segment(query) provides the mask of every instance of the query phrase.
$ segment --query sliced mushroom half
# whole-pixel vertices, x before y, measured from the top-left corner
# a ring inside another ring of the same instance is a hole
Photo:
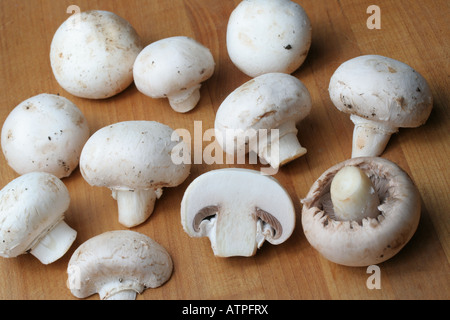
[[[295,226],[295,211],[293,203],[289,195],[276,179],[263,175],[258,170],[234,169],[226,169],[214,170],[201,175],[190,184],[185,193],[181,205],[181,221],[184,229],[190,237],[209,237],[214,254],[220,257],[243,256],[253,256],[266,240],[275,245],[281,244],[291,236]]]

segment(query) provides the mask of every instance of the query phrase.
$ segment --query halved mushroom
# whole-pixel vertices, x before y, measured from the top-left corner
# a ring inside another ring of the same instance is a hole
[[[137,232],[126,230],[118,230],[103,233],[88,240],[75,250],[68,264],[68,279],[67,284],[73,295],[79,298],[85,298],[99,292],[101,300],[135,300],[137,293],[141,293],[148,288],[155,288],[161,286],[170,278],[173,268],[173,262],[167,250],[152,239],[145,235]]]
[[[192,237],[209,237],[214,254],[219,257],[242,256],[251,256],[255,254],[257,249],[261,247],[266,240],[275,245],[281,244],[291,236],[295,226],[295,210],[291,198],[287,192],[274,178],[262,175],[257,171],[245,169],[221,169],[208,172],[198,177],[190,184],[185,193],[181,205],[181,222],[186,233]]]
[[[334,166],[323,173],[313,185],[305,199],[303,199],[302,222],[305,235],[310,244],[327,259],[336,263],[349,266],[366,266],[380,263],[389,259],[399,252],[411,238],[415,232],[419,223],[421,207],[420,200],[420,194],[408,174],[394,163],[385,159],[374,157],[361,157],[347,160]],[[350,217],[346,214],[351,212]]]

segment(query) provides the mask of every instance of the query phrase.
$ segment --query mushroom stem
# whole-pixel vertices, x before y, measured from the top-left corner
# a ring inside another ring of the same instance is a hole
[[[130,228],[138,225],[146,221],[153,211],[156,199],[161,196],[161,189],[156,190],[152,189],[121,190],[113,188],[112,193],[113,198],[117,201],[118,205],[119,223]]]
[[[103,300],[135,300],[137,295],[137,293],[133,290],[123,290],[102,299]]]
[[[138,292],[142,292],[142,288],[134,283],[129,283],[131,282],[121,279],[117,279],[108,282],[103,285],[98,291],[99,296],[101,300],[135,300]]]
[[[397,132],[397,128],[387,125],[383,123],[365,119],[355,115],[351,115],[350,118],[355,125],[353,135],[352,158],[359,157],[375,157],[381,155],[385,149],[393,133]]]
[[[38,259],[45,265],[49,264],[57,260],[65,254],[72,244],[76,238],[77,232],[69,226],[62,220],[61,220],[41,238],[39,240],[31,249],[30,252],[33,255]]]
[[[190,111],[195,108],[198,103],[200,99],[200,92],[201,84],[195,86],[178,92],[169,96],[168,97],[169,102],[173,110],[180,113],[185,113]]]
[[[307,153],[307,150],[303,147],[302,147],[297,137],[298,131],[293,120],[280,125],[276,130],[278,130],[278,134],[271,133],[267,140],[260,139],[258,146],[258,156],[266,161],[275,169]]]
[[[330,191],[331,199],[333,204],[335,219],[342,221],[357,221],[359,224],[365,218],[376,218],[379,214],[378,207],[380,203],[378,197],[378,195],[369,177],[360,169],[354,166],[346,166],[339,171],[332,180]]]

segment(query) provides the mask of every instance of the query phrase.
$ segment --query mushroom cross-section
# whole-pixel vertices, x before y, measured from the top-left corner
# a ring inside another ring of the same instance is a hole
[[[67,270],[68,276],[67,285],[73,295],[79,298],[86,298],[98,292],[101,300],[135,300],[137,293],[142,293],[145,289],[159,287],[168,281],[173,271],[173,262],[167,250],[155,241],[144,234],[128,230],[118,230],[105,232],[86,241],[75,250],[69,262]]]
[[[295,226],[295,210],[291,198],[287,192],[274,178],[262,175],[257,171],[245,169],[220,169],[208,172],[195,179],[186,190],[181,205],[181,223],[186,233],[192,237],[209,237],[214,254],[219,257],[242,256],[251,256],[255,254],[257,249],[261,247],[266,240],[275,245],[281,244],[291,236]]]
[[[155,42],[144,48],[137,58],[133,70],[135,84],[139,91],[148,96],[154,98],[168,98],[171,107],[177,112],[184,113],[193,109],[198,103],[200,99],[200,90],[202,83],[210,78],[214,74],[215,63],[210,50],[192,38],[181,36],[163,39]]]
[[[302,223],[305,236],[312,246],[325,258],[336,263],[349,266],[365,266],[382,263],[397,254],[412,237],[418,226],[421,208],[420,195],[416,187],[408,175],[396,164],[388,160],[375,157],[360,157],[347,160],[336,165],[325,171],[312,186],[303,202],[302,217]]]
[[[335,71],[330,80],[329,87],[330,98],[338,110],[351,115],[350,117],[355,126],[353,134],[352,157],[377,156],[382,154],[392,134],[398,131],[398,128],[405,127],[411,128],[421,126],[427,121],[433,106],[433,96],[425,78],[412,68],[404,63],[390,58],[376,55],[364,55],[345,62]]]
[[[41,172],[31,172],[18,177],[6,185],[0,192],[0,256],[8,258],[16,257],[22,254],[30,253],[40,260],[43,264],[49,264],[61,258],[71,246],[78,233],[64,222],[64,214],[69,207],[70,201],[69,193],[63,182],[52,174]]]
[[[179,145],[179,137],[169,126],[153,121],[124,121],[102,128],[93,134],[86,143],[82,151],[80,161],[80,169],[83,177],[90,185],[107,187],[111,189],[113,198],[117,200],[118,204],[119,222],[125,226],[132,227],[142,223],[153,213],[155,201],[161,196],[163,187],[175,187],[182,183],[190,173],[190,163],[173,164],[171,154],[176,151],[175,146]]]
[[[257,77],[245,83],[232,92],[222,103],[217,112],[215,120],[215,131],[218,142],[227,154],[237,154],[250,151],[258,154],[261,159],[269,163],[273,168],[277,168],[305,154],[307,150],[301,146],[297,137],[298,132],[296,125],[310,113],[312,106],[311,98],[308,90],[301,81],[291,75],[280,73],[269,73]],[[272,134],[275,129],[278,134]]]

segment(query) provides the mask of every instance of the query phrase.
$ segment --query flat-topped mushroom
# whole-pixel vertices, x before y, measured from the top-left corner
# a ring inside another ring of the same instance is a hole
[[[136,58],[143,47],[141,40],[135,29],[123,18],[112,12],[96,10],[72,14],[55,32],[50,49],[50,60],[53,73],[60,86],[73,95],[80,97],[94,99],[103,99],[111,97],[125,90],[133,81],[133,65]]]
[[[0,192],[0,257],[12,258],[26,253],[30,253],[40,260],[43,264],[49,264],[61,258],[71,246],[78,233],[64,222],[64,214],[69,207],[70,201],[69,193],[63,182],[52,174],[41,172],[31,172],[18,177],[6,185]]]
[[[177,112],[184,113],[193,109],[198,103],[200,99],[200,90],[202,83],[210,78],[214,74],[215,63],[210,50],[192,38],[181,36],[177,36],[164,39],[154,42],[142,50],[135,62],[133,71],[135,84],[139,91],[152,98],[168,98],[171,106]]]
[[[102,128],[93,134],[86,143],[82,151],[80,161],[80,170],[84,178],[90,185],[107,187],[111,189],[113,198],[117,200],[119,217],[119,222],[128,227],[133,227],[146,221],[153,211],[156,199],[161,197],[163,187],[176,187],[185,180],[190,172],[190,164],[181,163],[177,164],[172,163],[171,155],[179,143],[171,137],[180,138],[169,126],[153,121],[124,121]]]
[[[421,208],[420,195],[416,187],[408,175],[396,164],[388,160],[375,157],[359,157],[344,161],[325,171],[315,182],[307,195],[303,200],[302,219],[303,230],[307,239],[314,248],[327,259],[336,263],[349,266],[367,266],[381,263],[389,259],[398,253],[412,237],[416,230],[419,222]]]
[[[266,240],[275,245],[281,244],[291,236],[295,226],[295,210],[291,198],[285,189],[272,177],[261,175],[258,171],[243,169],[220,169],[207,172],[194,180],[186,190],[181,205],[181,222],[184,230],[190,237],[209,237],[214,254],[219,257],[242,256],[251,256],[255,254],[257,249],[261,247]]]
[[[254,152],[263,160],[269,163],[273,168],[277,168],[305,154],[307,150],[301,145],[297,137],[298,132],[296,125],[310,113],[312,106],[311,98],[308,90],[301,81],[293,76],[282,73],[269,73],[257,77],[245,83],[232,92],[222,103],[217,112],[215,120],[215,131],[218,142],[226,153],[234,155],[242,150],[246,152]],[[278,135],[271,135],[272,129],[278,130]],[[251,141],[252,135],[256,136],[257,140]]]
[[[405,63],[386,57],[375,55],[365,55],[350,60],[342,64],[335,72],[331,78],[329,86],[329,93],[332,101],[338,110],[349,114],[355,125],[353,136],[352,157],[373,156],[378,156],[382,154],[392,134],[398,131],[401,126],[411,128],[421,126],[427,121],[433,106],[432,94],[427,82],[419,73]]]
[[[68,177],[78,165],[81,151],[89,136],[89,128],[85,117],[75,104],[63,97],[51,94],[40,94],[24,101],[14,108],[8,116],[3,125],[1,135],[1,144],[4,155],[9,165],[19,174],[23,174],[35,171],[41,171],[50,173],[60,178]]]
[[[126,230],[119,230],[105,232],[86,241],[75,250],[68,264],[68,279],[67,284],[73,295],[79,298],[86,298],[98,292],[101,300],[135,300],[138,293],[142,293],[146,288],[156,288],[168,281],[172,273],[173,267],[172,259],[166,249],[155,241],[142,233]]]

